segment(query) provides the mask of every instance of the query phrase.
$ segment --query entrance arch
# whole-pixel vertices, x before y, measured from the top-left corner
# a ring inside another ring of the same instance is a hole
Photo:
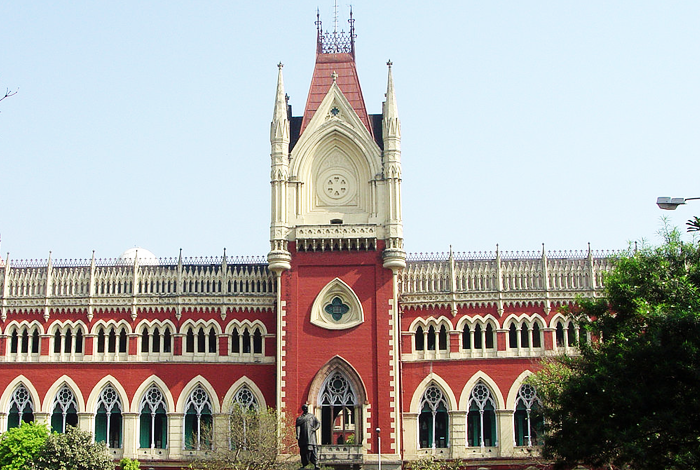
[[[314,405],[317,416],[321,423],[321,445],[336,445],[340,444],[355,445],[362,444],[365,425],[365,416],[364,409],[367,402],[366,395],[366,390],[356,370],[345,360],[337,356],[320,369],[313,381],[310,388],[308,402]]]

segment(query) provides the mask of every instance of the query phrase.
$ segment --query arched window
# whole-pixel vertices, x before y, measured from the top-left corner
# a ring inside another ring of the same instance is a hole
[[[217,335],[215,329],[216,328],[211,327],[209,331],[208,340],[208,352],[211,353],[216,353],[217,349]]]
[[[253,350],[254,354],[262,354],[262,344],[263,346],[262,338],[262,334],[259,328],[256,328],[254,332],[253,339]]]
[[[105,351],[105,335],[104,328],[100,327],[98,331],[97,338],[97,352],[100,353],[104,353]]]
[[[116,333],[114,328],[110,328],[110,331],[108,337],[108,352],[111,353],[115,353],[116,351]]]
[[[517,340],[517,329],[515,323],[511,323],[509,330],[509,346],[511,349],[515,349],[518,347]]]
[[[126,353],[127,351],[127,336],[126,329],[122,328],[119,335],[119,352],[122,353]]]
[[[433,352],[436,348],[436,332],[435,327],[431,325],[428,329],[427,340],[427,349]]]
[[[563,325],[561,321],[557,322],[557,323],[555,335],[556,337],[556,343],[557,347],[564,347],[565,342],[564,337],[564,329]]]
[[[520,347],[525,348],[529,348],[530,346],[529,335],[529,330],[526,324],[522,323],[520,329],[520,338],[521,340]]]
[[[493,327],[489,322],[486,327],[486,331],[485,340],[486,346],[484,346],[488,349],[493,349],[495,346],[495,338],[494,340],[495,335]]]
[[[21,352],[26,355],[29,351],[29,334],[27,329],[24,329],[23,334],[22,332]]]
[[[168,353],[172,352],[172,338],[170,330],[170,328],[166,326],[164,329],[163,338],[163,352]]]
[[[236,447],[240,446],[244,448],[248,445],[247,435],[250,430],[255,428],[259,421],[257,418],[259,407],[257,400],[251,390],[244,384],[236,393],[233,398],[231,412],[229,418],[230,433],[229,438],[229,447]]]
[[[483,348],[483,344],[484,342],[482,338],[482,326],[478,323],[475,328],[474,337],[474,348],[477,349],[481,349]]]
[[[159,353],[161,348],[160,349],[161,343],[160,345],[161,338],[159,328],[155,327],[153,331],[151,340],[152,348],[151,346],[151,351],[155,353]]]
[[[488,387],[482,382],[478,382],[472,390],[469,401],[469,410],[467,419],[468,425],[468,446],[473,447],[487,447],[496,446],[495,402]]]
[[[421,410],[419,418],[419,442],[421,448],[446,448],[448,445],[448,423],[447,402],[441,389],[434,385],[430,385],[424,393],[421,402]]]
[[[447,344],[448,336],[446,327],[443,324],[440,328],[438,336],[438,349],[444,351],[446,351],[448,347]]]
[[[83,336],[82,329],[78,328],[77,329],[75,337],[75,353],[80,354],[82,354],[83,350]]]
[[[37,354],[39,353],[40,343],[40,337],[38,329],[35,329],[32,335],[32,352],[33,354]]]
[[[415,337],[415,347],[416,351],[423,351],[424,349],[424,334],[422,326],[418,326],[416,330]]]
[[[514,415],[515,446],[526,446],[530,447],[538,444],[538,437],[543,427],[543,422],[541,417],[532,416],[532,412],[539,407],[540,401],[534,388],[528,384],[524,384],[519,388]]]
[[[542,348],[541,329],[538,322],[534,322],[532,332],[533,330],[533,347],[536,348]]]
[[[197,352],[200,353],[205,353],[206,351],[206,336],[203,328],[201,326],[200,328],[197,337]]]
[[[23,384],[19,384],[15,389],[11,397],[9,405],[8,422],[8,430],[19,426],[24,422],[28,423],[34,421],[34,414],[33,403],[30,395],[27,389]]]
[[[64,433],[66,429],[66,426],[77,426],[78,422],[77,408],[77,404],[74,393],[72,391],[67,385],[63,385],[59,390],[55,397],[53,405],[53,410],[51,418],[51,427],[53,432]]]
[[[240,353],[240,340],[239,333],[237,328],[233,328],[231,336],[231,352],[236,354]]]
[[[141,352],[144,353],[148,353],[149,351],[149,335],[148,331],[145,327],[144,329],[141,338]]]
[[[189,396],[185,405],[184,448],[189,449],[201,450],[203,448],[211,448],[212,424],[212,407],[210,397],[200,384],[198,385]]]
[[[95,442],[105,442],[109,448],[122,448],[122,405],[118,394],[112,385],[108,384],[101,392],[98,399],[95,420]]]
[[[579,344],[586,344],[588,341],[588,333],[586,329],[582,326],[579,326],[578,331],[578,338]]]
[[[233,400],[233,404],[243,410],[258,410],[259,406],[257,400],[251,390],[244,384],[235,394]]]
[[[19,343],[19,336],[16,328],[12,333],[11,335],[10,344],[10,352],[13,354],[17,353],[19,349],[18,347]]]
[[[60,353],[61,351],[61,334],[59,329],[58,328],[55,330],[54,339],[54,347],[53,352],[56,353]]]
[[[361,427],[356,427],[356,423],[360,423],[360,408],[357,403],[356,396],[348,379],[339,371],[335,371],[327,377],[322,387],[319,397],[319,404],[321,408],[321,437],[323,445],[338,444],[344,444],[351,438],[356,446],[361,443],[359,432]]]
[[[570,347],[575,346],[576,342],[576,330],[574,325],[573,322],[570,322],[567,329],[567,333],[568,338],[567,345]]]
[[[251,353],[251,337],[250,333],[247,328],[245,328],[242,335],[242,353],[247,354]]]
[[[471,349],[471,332],[469,324],[465,324],[462,334],[462,349]]]
[[[167,447],[167,409],[163,394],[157,386],[152,385],[143,396],[140,405],[140,448],[160,448],[162,449]]]
[[[189,353],[194,353],[195,349],[195,341],[194,332],[192,328],[193,327],[190,327],[187,332],[186,337],[186,352]]]

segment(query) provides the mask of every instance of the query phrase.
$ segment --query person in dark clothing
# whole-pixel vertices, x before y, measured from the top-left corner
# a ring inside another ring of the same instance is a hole
[[[320,422],[314,415],[308,412],[308,405],[304,404],[302,407],[303,414],[296,419],[296,437],[300,451],[301,460],[303,469],[307,466],[309,462],[313,464],[315,470],[319,469],[318,463],[316,431],[320,428]]]

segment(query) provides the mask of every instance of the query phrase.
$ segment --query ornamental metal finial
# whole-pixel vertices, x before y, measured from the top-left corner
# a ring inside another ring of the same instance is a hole
[[[279,69],[282,69],[284,65],[281,61],[277,64],[277,65]]]
[[[391,68],[393,64],[394,63],[390,60],[388,60],[387,63],[386,63],[389,68]]]

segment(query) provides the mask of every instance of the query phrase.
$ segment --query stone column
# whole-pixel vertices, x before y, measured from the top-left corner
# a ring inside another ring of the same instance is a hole
[[[499,450],[499,454],[501,457],[513,455],[514,446],[513,431],[514,427],[513,420],[513,410],[509,410],[497,410],[496,413],[497,426]]]

